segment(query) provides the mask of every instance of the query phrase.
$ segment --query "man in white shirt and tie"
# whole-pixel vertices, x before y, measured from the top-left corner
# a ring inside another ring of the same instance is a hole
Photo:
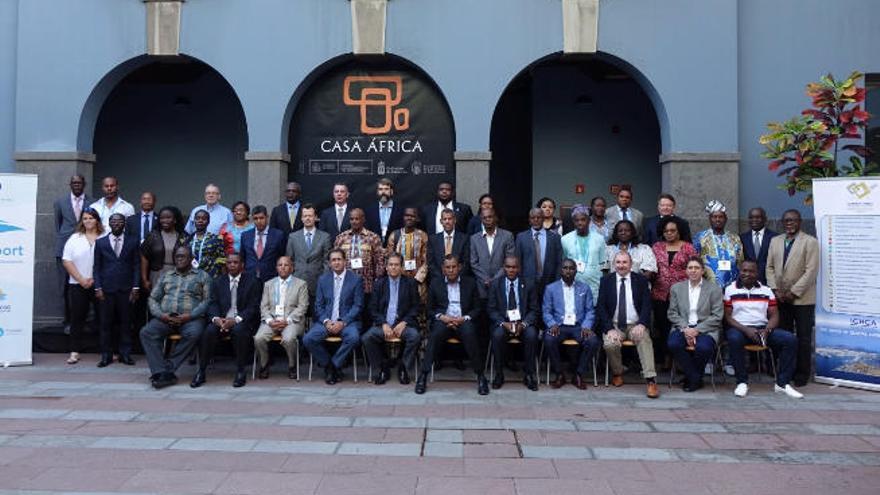
[[[333,196],[334,204],[321,212],[318,227],[329,234],[331,239],[335,239],[338,234],[351,228],[349,221],[349,214],[350,206],[347,202],[350,194],[348,186],[344,183],[339,182],[333,185]]]
[[[297,356],[298,350],[297,337],[303,334],[305,326],[305,317],[308,307],[308,293],[305,281],[292,276],[293,264],[290,258],[283,256],[277,260],[276,269],[278,276],[265,283],[260,304],[260,318],[262,322],[254,338],[254,343],[260,360],[259,376],[262,380],[269,377],[269,360],[268,345],[274,336],[280,335],[282,347],[286,350],[288,358],[288,377],[292,379],[298,378]]]
[[[327,257],[332,246],[332,241],[327,233],[316,228],[317,215],[314,205],[307,203],[301,207],[301,217],[303,228],[289,235],[286,247],[286,253],[294,262],[294,276],[306,281],[309,293],[310,303],[310,309],[314,304],[318,277],[324,272],[330,268]]]
[[[140,212],[127,218],[125,229],[127,234],[136,236],[141,244],[151,231],[158,229],[158,217],[154,210],[156,199],[155,194],[150,191],[144,191],[140,197]]]

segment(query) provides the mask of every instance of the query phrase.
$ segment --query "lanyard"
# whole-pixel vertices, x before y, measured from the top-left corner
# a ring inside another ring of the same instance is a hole
[[[352,236],[351,240],[350,257],[353,258],[361,258],[360,241],[360,236],[356,234]]]
[[[207,238],[207,233],[205,233],[201,239],[199,245],[198,254],[195,259],[200,262],[202,257],[202,254],[205,242]],[[197,238],[196,234],[193,235],[193,240],[191,244],[191,248],[195,253],[195,245]]]

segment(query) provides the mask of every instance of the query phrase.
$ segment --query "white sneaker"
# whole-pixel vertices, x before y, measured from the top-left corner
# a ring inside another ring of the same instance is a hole
[[[804,398],[804,395],[798,391],[793,387],[789,383],[783,388],[778,385],[774,385],[774,391],[778,393],[783,393],[791,398],[800,399]]]
[[[727,376],[735,376],[735,371],[734,367],[730,364],[725,364],[723,368],[724,372]]]
[[[746,396],[748,394],[749,388],[747,383],[739,383],[736,387],[734,391],[734,395],[741,398]]]
[[[704,374],[708,376],[710,376],[712,375],[714,370],[713,369],[714,367],[712,363],[707,363],[704,370]]]

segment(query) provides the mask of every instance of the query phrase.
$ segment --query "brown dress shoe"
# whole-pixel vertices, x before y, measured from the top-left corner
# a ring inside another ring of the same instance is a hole
[[[559,373],[558,375],[557,373],[555,380],[551,382],[551,388],[556,389],[560,388],[566,384],[566,381],[565,376],[563,373]]]
[[[581,390],[586,390],[587,388],[587,384],[585,380],[583,379],[581,375],[575,375],[574,380],[573,382],[576,387]]]
[[[612,377],[611,384],[615,387],[619,387],[623,386],[624,382],[623,376],[621,375],[613,375]]]
[[[649,382],[647,385],[647,397],[653,399],[658,398],[660,394],[658,385],[654,382]]]

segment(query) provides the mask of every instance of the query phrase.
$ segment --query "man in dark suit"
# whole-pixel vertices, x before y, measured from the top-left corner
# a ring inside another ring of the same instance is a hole
[[[70,193],[56,199],[53,206],[54,214],[54,222],[56,235],[55,252],[57,272],[61,291],[64,301],[64,324],[66,328],[69,322],[70,312],[68,297],[69,275],[62,265],[62,255],[65,244],[74,231],[82,213],[83,209],[87,208],[93,201],[84,191],[85,187],[85,177],[79,174],[75,174],[70,179],[69,183]]]
[[[642,368],[642,373],[647,382],[647,395],[650,399],[659,397],[659,389],[655,381],[656,376],[652,343],[649,330],[651,319],[652,307],[649,283],[646,277],[631,270],[632,262],[630,255],[624,251],[620,251],[613,258],[614,272],[603,277],[600,283],[596,312],[597,318],[597,330],[604,334],[604,348],[613,376],[612,385],[618,387],[623,385],[623,366],[621,356],[622,341],[628,340],[633,342],[637,349]]]
[[[758,280],[763,284],[767,284],[766,270],[770,240],[778,234],[776,232],[766,228],[766,211],[760,207],[756,207],[749,210],[748,215],[749,230],[740,234],[740,238],[744,249],[744,258],[756,261],[758,266]]]
[[[560,278],[560,271],[562,256],[561,238],[555,231],[543,229],[543,214],[541,208],[532,208],[529,213],[529,221],[531,228],[518,234],[515,241],[516,252],[519,254],[523,277],[533,280],[537,289],[538,299],[542,299],[545,287]]]
[[[236,372],[233,382],[233,387],[243,387],[246,383],[246,374],[245,369],[251,357],[251,341],[259,323],[260,313],[259,305],[262,292],[262,284],[253,276],[243,272],[242,256],[238,253],[232,253],[226,257],[227,275],[222,275],[212,281],[212,297],[207,311],[208,323],[199,340],[199,368],[189,385],[193,388],[198,388],[206,382],[206,369],[212,358],[218,339],[229,337],[233,347],[236,364]]]
[[[286,237],[292,232],[301,229],[303,225],[301,220],[302,206],[300,199],[301,193],[301,186],[296,182],[290,182],[286,185],[285,192],[285,202],[273,208],[270,220],[270,227],[282,231]]]
[[[334,204],[330,207],[323,210],[320,214],[318,228],[328,233],[332,244],[337,236],[342,232],[350,229],[349,214],[351,207],[348,203],[349,195],[349,190],[347,185],[341,182],[333,185],[333,196]]]
[[[444,277],[442,268],[445,256],[452,254],[461,262],[461,274],[467,276],[469,272],[470,240],[468,235],[461,231],[455,230],[456,219],[455,212],[450,209],[442,211],[441,221],[443,230],[429,236],[429,242],[427,252],[427,256],[429,268],[429,275],[431,279]]]
[[[140,275],[140,256],[138,239],[132,235],[124,235],[125,216],[119,213],[114,213],[109,220],[111,233],[95,242],[93,272],[95,288],[95,295],[100,304],[101,317],[100,328],[100,344],[102,356],[97,366],[105,367],[112,363],[113,338],[112,331],[114,323],[119,323],[119,362],[130,365],[136,364],[130,356],[132,347],[131,304],[138,298]]]
[[[655,243],[663,239],[661,234],[657,231],[660,220],[668,216],[675,216],[676,200],[671,194],[665,193],[659,194],[657,208],[658,214],[644,220],[643,242],[650,247]],[[686,240],[691,238],[689,223],[684,219],[679,217],[684,227],[679,234],[681,238]]]
[[[315,360],[325,371],[325,382],[330,385],[335,384],[343,378],[341,370],[345,362],[360,340],[361,316],[364,298],[363,280],[360,276],[346,268],[346,253],[341,249],[335,248],[330,251],[329,260],[331,270],[323,274],[318,281],[316,298],[314,323],[303,339],[303,343]],[[324,346],[324,342],[328,336],[339,336],[343,340],[332,358]]]
[[[294,263],[294,276],[306,281],[309,294],[310,308],[314,307],[317,282],[320,275],[329,269],[327,257],[334,241],[330,239],[329,234],[316,228],[317,217],[315,206],[307,203],[301,207],[301,216],[303,228],[292,233],[288,236],[286,254]]]
[[[153,192],[149,191],[144,191],[140,197],[140,211],[133,215],[126,218],[125,230],[126,234],[134,237],[142,244],[151,230],[159,230],[158,216],[154,210],[156,198]],[[147,300],[147,294],[144,294],[145,297],[140,297],[134,302],[132,310],[132,325],[136,332],[146,324],[148,315]]]
[[[266,206],[258,205],[253,209],[252,218],[255,228],[243,233],[241,237],[241,252],[244,258],[246,272],[253,275],[263,284],[267,281],[277,276],[276,267],[277,259],[285,254],[287,239],[283,232],[268,226],[268,218]]]
[[[489,384],[483,372],[483,364],[481,359],[476,322],[480,314],[480,302],[475,282],[470,278],[460,276],[460,262],[455,256],[449,255],[444,259],[443,270],[444,276],[432,279],[428,294],[427,314],[430,333],[420,372],[415,385],[415,394],[425,394],[428,377],[434,362],[449,338],[455,336],[462,342],[473,369],[477,377],[478,393],[483,396],[489,394]]]
[[[403,227],[403,206],[395,203],[393,199],[394,193],[394,186],[392,180],[385,178],[381,178],[377,183],[377,202],[368,204],[364,209],[366,217],[366,228],[371,231],[379,235],[384,246],[390,233]]]
[[[451,182],[441,182],[437,188],[437,192],[436,201],[425,205],[421,209],[420,216],[426,231],[429,235],[437,233],[442,231],[441,216],[443,210],[448,208],[454,212],[456,217],[455,230],[462,232],[466,232],[468,223],[473,215],[470,206],[465,204],[454,201],[454,188]]]
[[[491,344],[497,370],[492,382],[492,389],[499,389],[503,386],[505,379],[502,366],[507,348],[508,341],[514,338],[519,339],[524,349],[524,383],[529,390],[538,391],[538,382],[536,378],[536,354],[538,335],[536,324],[539,312],[537,292],[533,281],[520,276],[519,259],[515,256],[507,256],[503,262],[504,277],[496,279],[490,287],[488,303],[488,314],[490,322]]]
[[[404,385],[411,383],[408,370],[414,366],[416,353],[420,342],[417,318],[420,307],[420,302],[417,283],[412,277],[403,276],[403,257],[397,253],[392,253],[386,261],[386,275],[374,284],[369,306],[373,327],[362,336],[361,341],[366,350],[373,375],[373,382],[377,385],[383,385],[389,378],[389,368],[384,354],[385,343],[396,339],[402,342],[403,348],[402,360],[398,368],[398,378],[400,383]]]

